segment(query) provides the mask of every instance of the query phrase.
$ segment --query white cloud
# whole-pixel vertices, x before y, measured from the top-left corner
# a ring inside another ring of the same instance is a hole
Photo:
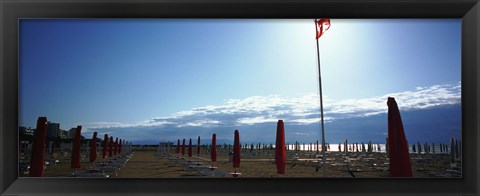
[[[272,118],[268,118],[261,116],[257,117],[255,117],[249,118],[251,117],[241,118],[236,121],[241,124],[246,124],[250,125],[260,123],[272,122],[276,122],[279,120],[277,119]]]
[[[318,94],[311,93],[299,97],[289,98],[285,98],[277,95],[261,96],[254,96],[241,99],[227,99],[223,105],[210,105],[189,110],[177,112],[170,116],[152,118],[152,119],[136,123],[100,122],[86,123],[85,127],[109,128],[120,127],[118,128],[133,127],[161,127],[171,125],[178,127],[205,127],[220,126],[249,125],[275,122],[279,119],[284,119],[286,123],[305,125],[313,123],[318,123],[320,119],[319,110],[319,98]],[[400,110],[408,110],[423,109],[436,106],[454,104],[460,103],[461,99],[461,82],[454,84],[450,84],[436,85],[424,87],[418,87],[414,90],[387,94],[382,96],[373,97],[365,99],[357,99],[335,100],[324,97],[324,114],[326,122],[331,122],[338,118],[361,117],[386,113],[388,110],[386,103],[388,97],[394,97],[398,104]]]

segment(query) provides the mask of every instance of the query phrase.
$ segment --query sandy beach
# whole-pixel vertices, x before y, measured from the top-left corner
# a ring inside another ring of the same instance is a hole
[[[313,151],[287,151],[286,174],[277,174],[274,159],[274,150],[270,149],[254,150],[242,149],[241,166],[235,172],[241,173],[240,177],[268,178],[273,177],[333,177],[348,178],[355,177],[366,178],[389,177],[388,160],[385,153],[374,152],[370,153],[362,152],[350,152],[347,157],[343,152],[326,152],[326,175],[324,174],[320,155]],[[125,160],[125,164],[115,171],[105,171],[111,178],[126,178],[199,177],[232,177],[231,173],[235,171],[230,161],[228,155],[229,150],[223,148],[217,149],[217,161],[212,163],[210,159],[210,153],[204,148],[199,156],[195,155],[189,158],[187,152],[184,156],[175,153],[174,148],[169,151],[153,148],[136,148],[129,158]],[[449,154],[424,154],[410,153],[413,177],[461,177],[461,168],[459,163],[452,167]],[[47,157],[50,163],[45,170],[44,177],[71,177],[74,172],[81,173],[102,165],[114,162],[114,159],[101,160],[101,156],[95,163],[89,163],[87,157],[83,156],[81,160],[81,168],[74,170],[70,168],[70,155],[67,153],[63,155],[58,155],[53,158]],[[213,171],[209,170],[210,166],[218,167]],[[20,176],[28,176],[28,174],[20,174]],[[54,166],[54,160],[59,160]]]

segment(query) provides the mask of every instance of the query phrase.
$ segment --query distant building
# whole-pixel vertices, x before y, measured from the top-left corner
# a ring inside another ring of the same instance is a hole
[[[58,138],[59,137],[62,139],[68,139],[69,137],[69,133],[67,131],[60,129],[58,134]]]
[[[71,138],[75,138],[75,136],[77,128],[71,128],[68,132],[68,137]]]
[[[58,135],[60,128],[60,124],[58,123],[47,122],[47,137],[58,137]]]
[[[19,128],[19,133],[21,134],[25,134],[26,133],[26,129],[28,128],[21,126]]]
[[[26,135],[33,135],[35,130],[36,129],[33,129],[29,127],[27,128],[28,127],[24,127],[20,126],[19,129],[19,134]]]

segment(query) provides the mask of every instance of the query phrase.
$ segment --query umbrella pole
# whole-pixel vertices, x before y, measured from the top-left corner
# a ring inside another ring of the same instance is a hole
[[[327,175],[326,166],[325,144],[324,125],[323,105],[322,85],[321,78],[320,58],[319,45],[319,43],[318,38],[316,39],[317,51],[318,70],[319,78],[319,89],[320,103],[321,123],[322,146],[322,159],[323,175],[325,176]],[[318,33],[317,25],[314,19],[316,34],[317,35]],[[320,164],[320,162],[317,163]]]

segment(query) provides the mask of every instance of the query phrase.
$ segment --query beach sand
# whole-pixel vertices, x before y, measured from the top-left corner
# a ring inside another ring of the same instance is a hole
[[[350,152],[348,157],[342,152],[326,152],[326,175],[323,170],[321,157],[315,152],[301,151],[287,151],[287,161],[285,174],[277,174],[274,158],[274,150],[248,150],[242,149],[241,166],[235,170],[242,174],[238,177],[266,178],[275,177],[315,178],[320,177],[349,178],[354,177],[366,178],[389,177],[388,160],[385,153]],[[195,177],[233,177],[229,174],[235,171],[229,159],[228,155],[229,149],[217,148],[217,162],[211,162],[209,151],[204,148],[199,156],[194,155],[190,158],[175,153],[173,149],[169,153],[152,148],[137,148],[126,164],[118,171],[116,176],[114,172],[105,172],[114,178],[130,178]],[[421,154],[411,153],[411,158],[413,177],[461,177],[460,163],[455,167],[451,167],[449,154]],[[70,154],[56,156],[57,164],[46,166],[44,177],[70,177],[73,171],[83,172],[91,168],[93,164],[88,162],[88,158],[84,156],[81,160],[82,167],[76,170],[70,169]],[[208,167],[212,165],[218,168],[212,172]],[[101,160],[101,158],[95,162],[97,166]],[[19,176],[28,176],[23,173]]]

